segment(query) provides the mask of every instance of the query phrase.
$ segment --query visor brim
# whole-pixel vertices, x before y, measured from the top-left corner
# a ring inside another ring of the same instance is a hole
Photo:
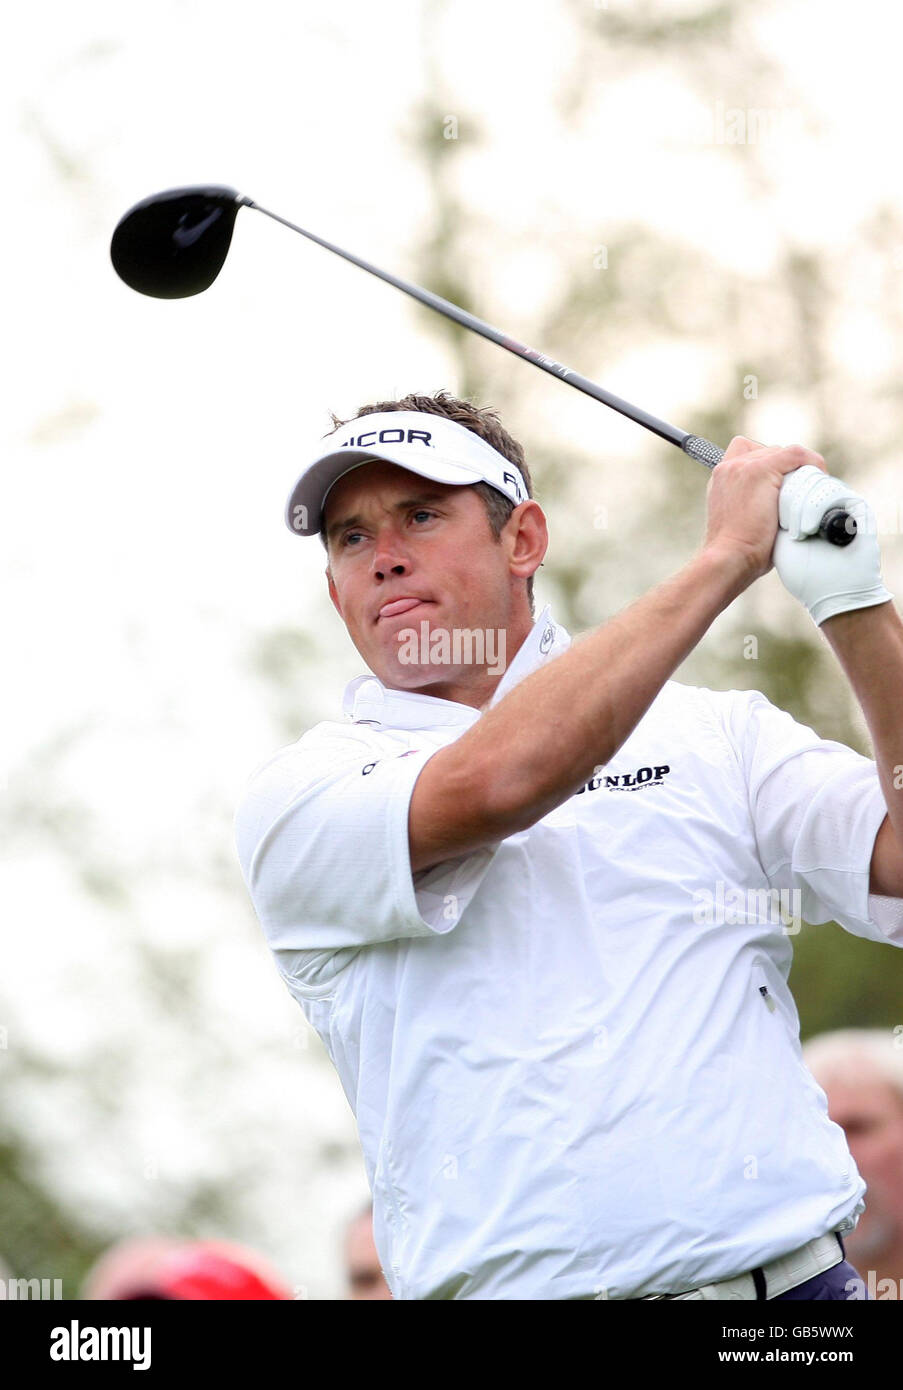
[[[334,450],[313,461],[298,478],[288,499],[285,514],[286,525],[295,535],[316,535],[320,532],[326,496],[340,478],[367,462],[380,461],[389,463],[438,483],[458,486],[471,485],[486,480],[481,471],[439,454],[412,459],[408,451],[387,446],[376,450],[353,448]]]

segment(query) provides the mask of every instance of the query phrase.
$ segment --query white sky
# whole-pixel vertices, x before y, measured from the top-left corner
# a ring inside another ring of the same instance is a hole
[[[345,0],[339,5],[161,0],[132,4],[58,1],[19,8],[14,39],[0,48],[4,217],[3,509],[0,548],[6,615],[5,733],[12,772],[53,735],[84,722],[92,732],[52,769],[52,782],[89,807],[114,863],[140,869],[156,853],[164,882],[143,886],[143,929],[154,942],[177,941],[180,902],[189,940],[219,946],[225,932],[234,991],[220,990],[216,1008],[233,1009],[248,976],[270,1042],[303,1023],[258,946],[237,890],[226,915],[205,886],[167,887],[167,856],[190,863],[205,805],[232,805],[249,770],[273,749],[272,715],[238,663],[253,640],[278,624],[318,633],[329,653],[306,695],[325,719],[362,665],[326,601],[321,545],[292,536],[281,522],[285,496],[334,409],[346,413],[384,395],[457,386],[453,366],[404,296],[253,212],[241,212],[226,269],[208,294],[180,302],[158,302],[130,292],[112,272],[107,248],[114,223],[132,203],[159,189],[197,182],[229,183],[288,218],[403,276],[431,214],[428,183],[402,137],[430,82],[464,128],[476,122],[484,138],[456,159],[458,186],[486,233],[473,241],[474,274],[487,299],[476,312],[525,342],[560,280],[621,224],[633,222],[678,237],[745,277],[765,276],[782,238],[829,249],[851,273],[861,223],[884,201],[900,210],[897,16],[882,0],[862,0],[853,13],[807,1],[754,10],[749,20],[786,79],[759,194],[751,201],[724,149],[704,134],[730,108],[769,105],[753,91],[721,91],[714,69],[708,108],[687,94],[665,48],[622,81],[615,56],[592,73],[582,134],[569,131],[556,108],[581,46],[565,4],[453,0],[425,64],[426,5]],[[124,1004],[104,992],[101,968],[117,926],[77,892],[48,844],[5,872],[7,965],[47,1050],[119,1034]],[[600,378],[614,390],[690,427],[704,366],[699,352],[627,353]],[[337,1288],[330,1221],[364,1189],[360,1163],[326,1194],[303,1193],[308,1248],[290,1272],[326,1293]],[[591,421],[600,441],[633,439],[620,421],[546,377],[526,394],[546,441]],[[837,331],[854,372],[880,368],[892,346],[893,320],[876,287],[863,286],[863,303]],[[312,1095],[304,1123],[353,1144],[354,1129],[337,1081],[305,1059]],[[81,1008],[64,987],[67,969],[87,958],[98,963],[93,992]],[[774,399],[761,413],[777,427],[800,420],[798,403]],[[142,1077],[174,1125],[151,1048]],[[278,1108],[284,1071],[253,1073]],[[91,1199],[90,1173],[69,1167],[66,1181]],[[273,1216],[268,1247],[290,1261]],[[273,1188],[287,1201],[293,1175],[281,1170]],[[650,10],[678,15],[692,6],[661,3]],[[35,1096],[35,1126],[54,1127]],[[604,364],[569,363],[599,379]],[[817,127],[798,122],[801,107],[817,113]],[[228,837],[228,823],[201,834]]]

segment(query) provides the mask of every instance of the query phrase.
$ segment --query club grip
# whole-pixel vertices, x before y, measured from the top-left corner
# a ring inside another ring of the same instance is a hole
[[[818,535],[832,544],[846,547],[857,535],[857,524],[855,518],[842,508],[836,507],[828,510],[822,518],[818,531]],[[709,440],[690,434],[683,442],[681,446],[685,452],[708,468],[713,469],[725,452]]]

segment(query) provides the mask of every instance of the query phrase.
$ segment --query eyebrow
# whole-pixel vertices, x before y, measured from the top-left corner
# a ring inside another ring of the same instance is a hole
[[[430,502],[440,502],[447,499],[448,494],[433,491],[421,493],[397,502],[392,509],[397,512],[403,511],[411,507]],[[327,540],[334,540],[337,534],[349,526],[364,525],[364,519],[359,515],[352,515],[332,523],[327,529]]]

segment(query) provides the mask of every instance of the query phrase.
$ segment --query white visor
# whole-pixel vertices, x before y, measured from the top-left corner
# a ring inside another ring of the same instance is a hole
[[[529,497],[522,474],[517,467],[469,429],[443,417],[424,412],[390,411],[365,415],[348,422],[330,436],[338,442],[308,464],[295,483],[286,507],[285,519],[290,530],[299,535],[317,535],[321,529],[324,503],[329,490],[340,478],[353,469],[373,460],[383,460],[440,483],[463,486],[485,481],[518,505]]]

